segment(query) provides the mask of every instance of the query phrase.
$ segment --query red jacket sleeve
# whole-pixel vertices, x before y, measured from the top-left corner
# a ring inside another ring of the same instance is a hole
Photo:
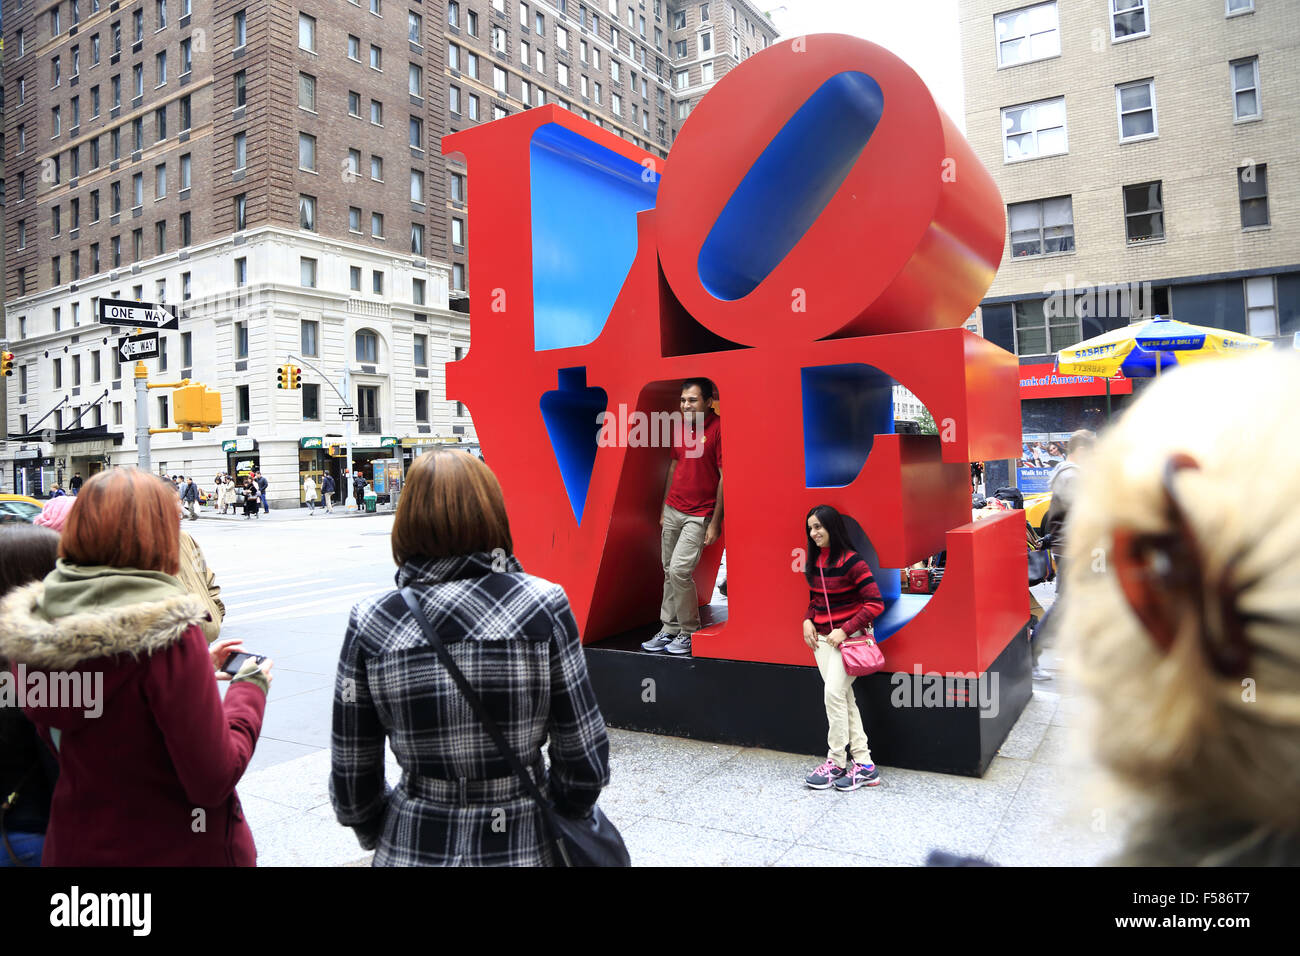
[[[882,595],[866,562],[859,555],[846,569],[849,579],[857,586],[864,605],[842,628],[849,635],[863,629],[875,620],[884,611],[884,603]]]
[[[198,626],[191,626],[180,641],[151,655],[145,682],[145,693],[187,798],[202,807],[216,806],[230,796],[252,757],[262,722],[267,695],[257,685],[247,681],[232,682],[223,703],[217,688],[206,642]]]

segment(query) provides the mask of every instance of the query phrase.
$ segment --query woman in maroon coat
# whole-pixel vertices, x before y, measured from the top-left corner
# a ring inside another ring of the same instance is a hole
[[[60,775],[52,800],[43,866],[194,866],[255,865],[256,850],[234,789],[253,753],[261,725],[270,676],[269,660],[259,668],[251,659],[233,680],[223,703],[214,680],[214,655],[224,657],[232,650],[224,643],[211,656],[200,627],[207,611],[178,581],[179,537],[176,492],[156,477],[130,468],[98,473],[84,484],[64,528],[57,567],[44,581],[17,589],[0,602],[0,657],[7,658],[26,713],[58,755]]]

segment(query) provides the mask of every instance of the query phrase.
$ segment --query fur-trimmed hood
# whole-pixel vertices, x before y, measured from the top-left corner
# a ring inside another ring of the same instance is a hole
[[[198,598],[184,593],[159,601],[76,612],[51,621],[40,611],[46,584],[38,582],[14,590],[0,601],[0,657],[33,668],[55,670],[75,668],[91,660],[125,654],[139,657],[179,641],[191,626],[198,626],[208,619],[206,608]]]

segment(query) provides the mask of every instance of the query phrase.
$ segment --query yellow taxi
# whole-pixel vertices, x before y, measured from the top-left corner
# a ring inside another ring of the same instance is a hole
[[[31,522],[43,509],[44,502],[25,495],[2,493],[0,497],[0,521],[20,521]]]

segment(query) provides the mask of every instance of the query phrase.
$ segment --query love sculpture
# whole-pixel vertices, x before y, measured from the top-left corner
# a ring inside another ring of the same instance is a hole
[[[727,548],[729,617],[695,635],[693,657],[812,666],[799,632],[808,594],[799,564],[805,513],[824,502],[859,520],[883,568],[900,568],[946,549],[946,575],[934,596],[899,594],[897,571],[878,576],[890,607],[877,625],[890,671],[985,672],[1028,620],[1023,517],[1017,513],[971,524],[969,461],[1014,458],[1021,445],[1016,357],[961,328],[993,279],[1003,251],[1005,217],[998,188],[911,68],[878,45],[841,35],[815,35],[770,47],[736,67],[698,104],[664,162],[556,105],[536,108],[446,137],[443,150],[466,160],[473,232],[469,252],[472,347],[466,358],[447,367],[447,395],[469,406],[484,454],[505,490],[517,552],[526,569],[564,585],[585,644],[656,621],[662,586],[658,524],[669,454],[665,447],[601,447],[598,413],[674,411],[682,379],[705,375],[717,383],[725,431],[723,540],[706,551],[696,575],[700,595],[711,595],[722,546]],[[916,392],[940,427],[940,436],[893,435],[892,382]]]

